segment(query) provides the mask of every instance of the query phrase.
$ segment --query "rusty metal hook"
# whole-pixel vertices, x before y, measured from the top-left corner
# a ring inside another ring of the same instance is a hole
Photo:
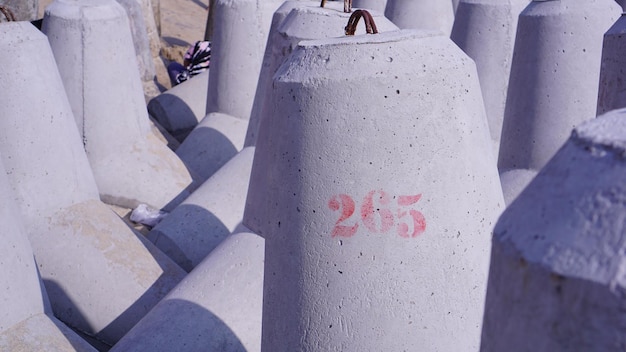
[[[6,18],[9,22],[16,21],[16,19],[12,11],[7,7],[0,5],[0,11]]]
[[[376,25],[373,18],[371,14],[366,10],[359,9],[354,12],[349,19],[348,24],[345,28],[345,35],[354,35],[359,21],[362,16],[365,22],[366,33],[371,34],[377,34],[378,32]]]
[[[345,13],[349,13],[352,12],[352,0],[344,0],[344,11]],[[325,7],[327,0],[322,0],[321,3],[320,7]]]

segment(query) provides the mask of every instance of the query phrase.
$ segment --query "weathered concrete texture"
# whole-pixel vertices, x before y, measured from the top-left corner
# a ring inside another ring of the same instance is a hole
[[[0,70],[0,108],[0,149],[1,157],[30,241],[56,317],[73,327],[112,345],[122,336],[182,279],[185,273],[147,240],[137,237],[123,221],[98,199],[98,191],[73,118],[71,108],[46,37],[28,22],[0,25],[0,67],[9,69]],[[15,70],[22,73],[15,76]]]
[[[37,314],[13,326],[8,330],[0,333],[0,351],[23,352],[47,351],[64,352],[95,352],[96,350],[61,323],[43,314]]]
[[[208,81],[207,113],[216,112],[224,113],[245,120],[249,120],[261,65],[264,44],[260,20],[257,14],[257,0],[216,0],[214,7],[214,29],[212,45],[211,73]]]
[[[247,147],[235,156],[162,221],[148,233],[147,237],[159,248],[168,255],[184,269],[190,271],[197,265],[235,229],[242,220],[254,153],[254,147]]]
[[[600,77],[597,108],[597,114],[599,115],[618,108],[626,107],[626,86],[624,82],[626,78],[624,67],[626,67],[626,16],[622,15],[612,27],[605,33],[603,43]]]
[[[352,4],[354,9],[355,8],[359,8],[368,9],[380,12],[384,12],[387,2],[387,0],[354,0]]]
[[[263,277],[264,243],[263,238],[251,233],[238,233],[230,236],[205,259],[132,330],[111,350],[112,352],[141,351],[149,352],[192,351],[223,352],[260,352],[261,338],[262,292]]]
[[[264,56],[251,117],[247,132],[245,146],[255,145],[258,134],[259,126],[266,116],[273,113],[269,106],[272,98],[272,78],[277,69],[285,60],[301,40],[319,39],[345,36],[345,28],[351,15],[343,12],[343,2],[326,3],[326,8],[320,8],[320,1],[286,1],[276,12]],[[373,12],[372,15],[380,33],[399,29],[386,18],[381,13]],[[365,26],[362,22],[357,29],[357,34],[365,34]]]
[[[500,179],[503,191],[504,200],[507,205],[514,201],[521,192],[532,180],[537,174],[537,171],[533,170],[518,169],[514,169],[505,172],[500,175]]]
[[[48,36],[90,163],[100,191],[100,198],[108,203],[132,209],[142,202],[156,208],[172,209],[190,193],[192,178],[178,157],[150,133],[149,120],[142,94],[141,82],[136,65],[132,65],[134,54],[128,21],[124,9],[113,0],[57,0],[46,8],[43,30]]]
[[[388,0],[385,11],[385,16],[402,29],[418,29],[439,30],[448,36],[451,32],[454,20],[454,11],[452,3],[446,0]]]
[[[193,129],[205,116],[209,75],[209,70],[208,70],[190,79],[181,83],[152,99],[147,105],[150,115],[173,136],[181,143]]]
[[[381,34],[302,42],[276,73],[273,86],[276,129],[266,138],[262,127],[256,150],[243,224],[266,239],[262,350],[273,351],[398,351],[419,349],[426,351],[478,350],[488,267],[491,228],[503,205],[475,65],[452,41],[438,33],[419,31],[394,31]]]
[[[37,19],[37,15],[39,3],[39,0],[0,0],[0,5],[4,6],[10,10],[14,14],[16,21],[31,21]],[[0,21],[4,21],[5,19],[4,15],[0,14]]]
[[[204,118],[189,135],[176,151],[177,155],[185,164],[190,169],[195,171],[199,177],[196,181],[202,182],[210,177],[233,157],[244,147],[244,142],[248,125],[248,121],[224,114],[218,113],[211,113]]]
[[[519,13],[528,5],[529,0],[461,0],[459,4],[451,34],[451,38],[476,64],[492,139],[496,156],[499,149],[511,63]]]
[[[561,0],[557,1],[532,1],[520,15],[512,65],[502,132],[498,166],[501,173],[511,169],[523,169],[538,170],[542,168],[567,138],[572,128],[596,112],[603,35],[621,13],[619,6],[612,0],[581,1]]]
[[[569,139],[530,184],[502,215],[495,228],[481,351],[621,351],[626,344],[626,322],[624,310],[625,300],[623,294],[626,233],[624,229],[624,215],[626,211],[626,183],[623,176],[626,171],[626,164],[623,157],[626,151],[626,110],[617,110],[582,124],[576,128]]]
[[[150,44],[150,39],[148,35],[147,27],[148,23],[145,21],[141,0],[116,0],[125,10],[130,24],[130,28],[139,71],[142,81],[153,81],[156,74],[156,70],[153,62]]]

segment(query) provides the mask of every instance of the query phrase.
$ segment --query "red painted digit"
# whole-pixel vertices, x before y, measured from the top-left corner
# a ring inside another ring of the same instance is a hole
[[[352,226],[342,225],[339,224],[351,217],[354,213],[355,209],[355,203],[353,199],[349,196],[344,194],[340,194],[332,197],[328,204],[329,208],[333,211],[339,211],[341,208],[341,216],[337,221],[331,233],[331,237],[351,237],[355,234],[358,229],[358,223]]]
[[[361,208],[361,218],[363,223],[368,230],[374,233],[386,233],[394,226],[394,216],[390,209],[382,208],[374,208],[374,201],[376,198],[381,206],[387,206],[390,202],[390,197],[382,190],[368,192],[370,193],[364,198]],[[375,218],[376,213],[378,213],[380,217],[380,230],[377,225]],[[378,193],[378,197],[374,196]]]
[[[401,221],[408,214],[412,219],[412,224],[413,230],[411,233],[409,230],[409,223],[403,222],[399,223],[397,227],[398,235],[405,238],[416,237],[420,235],[425,232],[426,228],[426,222],[425,218],[422,213],[416,210],[412,209],[408,210],[408,212],[399,208],[398,211],[398,219]],[[420,200],[422,195],[420,194],[413,196],[402,196],[398,197],[398,203],[399,207],[412,205],[416,203]]]

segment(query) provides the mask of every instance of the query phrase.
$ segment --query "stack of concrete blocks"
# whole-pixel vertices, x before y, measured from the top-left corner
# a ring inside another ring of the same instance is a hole
[[[123,8],[113,0],[57,0],[46,8],[43,30],[48,36],[89,160],[103,201],[126,208],[134,208],[142,202],[154,208],[171,210],[185,198],[194,187],[190,173],[178,157],[151,132],[137,68],[127,16]]]
[[[496,157],[498,153],[506,100],[506,96],[519,13],[528,5],[529,0],[461,0],[456,15],[451,35],[451,39],[471,58],[475,61],[477,68],[492,140]]]
[[[385,16],[402,29],[418,29],[437,30],[442,31],[445,35],[450,35],[454,20],[454,10],[453,5],[450,1],[442,0],[388,0],[385,11]]]
[[[136,234],[106,205],[99,200],[98,190],[81,141],[54,57],[46,37],[28,22],[0,25],[0,92],[0,153],[40,271],[56,317],[74,329],[108,345],[113,345],[185,276],[185,272],[147,240]]]
[[[32,21],[36,19],[39,5],[39,0],[0,0],[0,6],[3,6],[7,8],[12,12],[15,17],[16,21]],[[0,22],[5,20],[4,16],[0,13]]]
[[[622,10],[613,0],[579,1],[574,0],[536,1],[530,3],[520,15],[512,63],[504,117],[498,163],[506,202],[510,203],[554,154],[566,139],[572,128],[596,112],[603,35],[619,16]]]
[[[2,225],[0,232],[2,239],[0,243],[0,253],[2,253],[2,266],[0,272],[0,283],[3,288],[0,292],[0,299],[3,303],[0,313],[0,350],[5,351],[91,351],[96,352],[94,349],[66,326],[55,318],[46,314],[51,314],[47,294],[40,281],[30,244],[23,227],[14,196],[10,188],[5,169],[0,159],[0,195],[4,201],[0,204],[0,221]],[[0,27],[0,34],[7,34]]]
[[[503,205],[475,64],[456,45],[438,32],[406,30],[363,36],[302,42],[274,76],[272,108],[278,128],[265,135],[264,121],[259,135],[244,219],[246,226],[266,239],[262,349],[269,351],[363,351],[437,350],[442,351],[478,350],[490,248],[491,229]]]
[[[387,5],[387,0],[354,0],[352,4],[354,9],[355,8],[360,8],[365,9],[372,10],[383,13],[385,11],[386,3]]]
[[[198,351],[215,352],[261,352],[261,338],[262,296],[264,249],[264,242],[262,238],[252,233],[239,233],[230,236],[204,260],[113,348],[111,352],[144,352]]]
[[[605,33],[603,43],[600,78],[597,107],[597,114],[600,115],[615,109],[626,107],[626,76],[625,69],[626,61],[625,57],[626,53],[626,16],[622,15],[610,29]]]
[[[251,134],[252,124],[248,127],[249,147],[236,155],[213,175],[196,191],[148,234],[148,238],[186,270],[191,270],[229,234],[242,221],[253,159],[256,134]],[[279,66],[300,40],[306,39],[336,37],[342,36],[350,14],[342,13],[343,4],[330,4],[331,9],[320,8],[318,1],[289,1],[279,8],[275,14],[261,72],[253,116],[255,121],[260,122],[262,114],[273,115],[271,110],[264,111],[260,109],[271,96],[271,78]],[[183,160],[191,160],[183,156],[183,152],[199,156],[190,166],[195,166],[201,176],[206,175],[207,165],[214,165],[206,154],[213,154],[213,161],[217,157],[234,153],[235,149],[215,131],[226,131],[225,127],[206,128],[204,124],[198,126],[187,138],[177,151]],[[374,14],[380,31],[398,30],[396,26],[379,14]],[[215,113],[210,121],[213,125],[219,122],[225,125],[232,122],[227,115]],[[223,141],[224,149],[217,148],[219,140]],[[358,31],[365,33],[364,26],[360,26]],[[270,122],[267,128],[274,128],[274,124]],[[207,137],[210,133],[211,142]],[[219,168],[213,166],[213,171]]]
[[[495,227],[481,351],[621,351],[626,343],[626,330],[624,287],[625,238],[624,219],[626,212],[626,164],[624,158],[626,151],[626,110],[616,110],[580,125],[557,153],[503,214]]]

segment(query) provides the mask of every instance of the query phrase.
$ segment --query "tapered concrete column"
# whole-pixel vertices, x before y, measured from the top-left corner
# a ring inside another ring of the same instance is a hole
[[[351,15],[343,12],[343,2],[326,2],[326,8],[320,8],[320,1],[287,1],[276,11],[274,21],[276,25],[272,28],[264,56],[252,113],[246,137],[245,146],[255,145],[258,134],[259,127],[265,116],[270,115],[274,112],[269,107],[269,102],[272,98],[271,92],[272,78],[278,68],[298,44],[302,40],[318,39],[344,36],[346,26]],[[379,32],[398,30],[397,26],[392,23],[380,13],[373,12],[372,14]],[[357,34],[365,34],[365,25],[361,24],[357,29]]]
[[[475,61],[479,77],[492,139],[496,156],[499,149],[511,63],[519,13],[528,5],[529,0],[461,0],[455,18],[454,25],[452,29],[451,38],[463,51]]]
[[[260,352],[261,342],[262,290],[263,278],[264,240],[257,235],[249,233],[238,233],[230,236],[204,260],[130,332],[111,350],[112,352],[141,351],[149,352],[192,351],[223,352]]]
[[[457,11],[460,0],[452,0],[453,8],[456,14],[456,10]]]
[[[598,97],[597,114],[599,115],[618,108],[626,107],[626,86],[624,82],[626,75],[624,71],[626,60],[624,57],[626,53],[626,41],[624,36],[626,33],[626,16],[622,15],[610,29],[604,35]]]
[[[137,60],[140,76],[142,81],[152,81],[157,73],[152,58],[151,45],[147,30],[148,24],[145,20],[141,0],[116,0],[125,10],[129,21],[134,47],[135,55]]]
[[[16,21],[31,21],[37,19],[37,15],[39,4],[39,0],[0,0],[0,5],[7,7],[12,12],[15,17]],[[0,17],[4,22],[4,17],[0,13]]]
[[[46,8],[43,30],[48,36],[91,166],[98,185],[101,199],[108,203],[132,209],[142,202],[156,208],[171,209],[188,195],[192,180],[190,174],[175,154],[153,136],[151,132],[140,80],[136,66],[132,64],[135,58],[127,16],[124,9],[113,0],[57,0]]]
[[[387,5],[387,0],[354,0],[352,4],[354,8],[359,8],[368,9],[383,13],[385,11],[386,3]]]
[[[612,0],[601,0],[590,2],[583,2],[571,0],[553,1],[532,1],[519,17],[517,37],[514,51],[503,126],[498,164],[501,173],[511,169],[528,169],[537,171],[543,167],[567,138],[572,128],[584,120],[595,115],[603,35],[619,16],[621,8]]]
[[[439,30],[448,35],[450,34],[454,20],[454,11],[452,3],[446,0],[413,0],[409,1],[403,0],[388,0],[385,11],[385,16],[393,22],[399,27],[403,29],[413,28],[414,29],[420,29]]]
[[[621,309],[626,301],[622,294],[625,233],[623,229],[626,191],[624,154],[626,150],[626,111],[622,109],[586,122],[576,128],[569,139],[529,185],[502,215],[495,227],[481,351],[603,351],[620,350],[624,344],[625,312]]]
[[[258,140],[243,224],[266,239],[262,348],[268,351],[346,350],[397,351],[416,349],[445,351],[476,350],[479,345],[492,225],[502,208],[502,195],[489,141],[488,129],[474,63],[443,34],[422,31],[397,31],[372,35],[302,42],[274,76],[272,105],[277,128],[265,137],[263,128]]]
[[[147,237],[160,249],[169,256],[185,270],[190,271],[197,265],[233,231],[242,221],[254,153],[254,147],[249,147],[244,149],[234,157],[210,178],[203,183],[196,191],[148,233]]]
[[[197,182],[202,182],[209,178],[241,150],[244,146],[244,142],[248,125],[247,121],[231,116],[219,113],[211,113],[206,116],[193,130],[179,147],[176,151],[177,156],[184,162],[187,167],[198,174]]]
[[[111,345],[121,337],[182,279],[185,273],[147,240],[137,236],[113,211],[99,200],[96,186],[54,58],[46,37],[28,22],[0,25],[0,92],[0,154],[15,200],[36,258],[40,274],[46,287],[55,316],[70,326]]]

